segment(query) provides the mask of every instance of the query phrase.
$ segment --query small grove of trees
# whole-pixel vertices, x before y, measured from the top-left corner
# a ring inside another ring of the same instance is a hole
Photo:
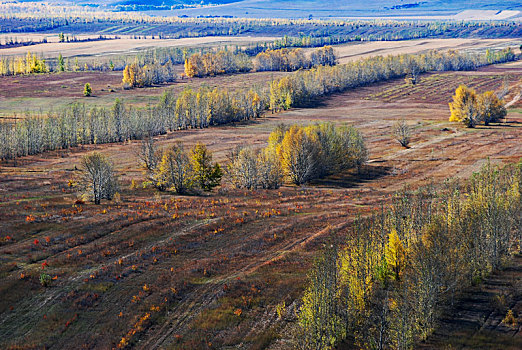
[[[449,103],[451,114],[449,120],[453,122],[461,122],[471,129],[481,122],[487,125],[492,122],[497,122],[505,117],[507,113],[504,103],[493,91],[487,91],[482,94],[478,94],[472,89],[464,85],[460,85],[456,90],[453,98],[453,102]]]
[[[403,191],[394,195],[389,205],[368,218],[355,220],[345,242],[328,246],[310,275],[310,281],[303,297],[298,317],[300,328],[296,342],[302,349],[330,349],[344,339],[350,339],[357,348],[394,349],[409,349],[432,333],[438,317],[458,292],[479,281],[496,268],[514,252],[521,247],[522,213],[522,163],[507,166],[502,169],[492,167],[489,163],[466,183],[448,182],[437,194],[432,185],[414,192]]]
[[[4,57],[0,58],[0,76],[15,75],[19,75],[35,73],[46,73],[49,71],[46,64],[46,60],[37,56],[28,51],[25,57]]]
[[[297,185],[303,184],[312,180],[353,168],[359,168],[367,161],[368,153],[362,135],[353,127],[336,126],[331,123],[323,123],[304,127],[295,125],[290,127],[280,126],[270,135],[268,149],[273,151],[278,157],[284,174],[288,180]]]
[[[185,75],[189,77],[198,77],[211,76],[222,74],[255,71],[295,71],[303,68],[307,69],[314,66],[323,65],[335,65],[336,60],[333,48],[328,46],[313,51],[308,58],[302,49],[289,49],[267,50],[258,54],[252,59],[244,53],[240,52],[235,53],[227,50],[221,50],[217,52],[209,52],[205,54],[195,53],[185,60]]]
[[[185,150],[184,145],[180,142],[175,143],[160,153],[156,149],[155,144],[152,138],[147,138],[142,143],[140,158],[142,165],[145,169],[148,177],[146,184],[150,184],[161,191],[171,190],[179,194],[186,194],[196,190],[210,191],[214,188],[220,185],[223,173],[219,164],[212,162],[212,154],[205,145],[198,143],[188,152]]]
[[[212,76],[222,74],[242,72],[249,72],[252,68],[252,63],[250,58],[244,53],[236,53],[226,50],[220,50],[217,52],[211,52],[204,54],[195,53],[185,60],[185,75],[189,77],[195,77]]]
[[[172,82],[176,80],[176,74],[174,70],[174,66],[168,62],[162,65],[160,64],[148,64],[141,66],[136,62],[129,65],[126,65],[123,71],[123,76],[122,83],[124,88],[144,87],[167,82]]]
[[[100,204],[102,199],[112,200],[118,189],[118,183],[112,162],[104,155],[97,152],[93,152],[83,157],[81,161],[81,177],[80,181],[82,189],[91,197],[95,204]]]

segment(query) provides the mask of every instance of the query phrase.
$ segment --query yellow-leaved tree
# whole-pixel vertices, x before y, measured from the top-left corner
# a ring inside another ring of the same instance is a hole
[[[478,102],[480,114],[480,120],[484,121],[484,125],[489,125],[490,122],[497,122],[506,116],[507,112],[503,102],[493,91],[487,91],[478,97]]]
[[[406,255],[406,251],[397,233],[396,229],[393,228],[390,232],[388,242],[385,249],[385,256],[386,262],[388,266],[393,274],[393,279],[399,281],[405,266]]]
[[[464,85],[460,85],[456,90],[453,98],[453,102],[449,103],[451,114],[449,121],[456,122],[460,122],[471,128],[477,124],[479,117],[479,109],[476,92],[472,89]]]

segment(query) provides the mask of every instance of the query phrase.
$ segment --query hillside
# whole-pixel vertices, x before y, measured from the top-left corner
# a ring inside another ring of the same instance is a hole
[[[246,0],[242,1],[226,0],[197,1],[189,0],[146,1],[141,0],[95,0],[91,1],[73,1],[77,4],[97,4],[113,6],[129,5],[142,10],[146,10],[153,6],[161,6],[160,10],[150,12],[157,15],[217,16],[302,18],[315,17],[397,17],[401,18],[410,17],[420,18],[427,16],[431,17],[450,18],[457,15],[456,19],[521,19],[522,4],[516,0],[495,1],[477,0],[458,0],[454,1],[440,0],[427,0],[423,1],[407,0],[378,0],[370,2],[358,0],[347,1],[335,0],[327,2],[316,0],[299,0],[295,1],[283,0]],[[198,3],[197,7],[190,6],[184,9],[182,5],[193,5]],[[200,6],[211,4],[213,6]],[[175,9],[166,10],[170,7]]]

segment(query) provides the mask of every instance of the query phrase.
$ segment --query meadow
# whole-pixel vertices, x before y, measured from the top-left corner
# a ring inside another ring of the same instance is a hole
[[[508,22],[445,21],[468,6],[461,4],[450,10],[445,2],[433,1],[389,7],[387,2],[345,4],[334,0],[331,10],[320,7],[309,13],[317,1],[276,2],[279,10],[266,17],[265,3],[251,0],[154,12],[116,11],[108,1],[101,7],[58,6],[39,3],[0,3],[0,126],[0,349],[340,349],[377,348],[392,349],[491,348],[518,349],[522,347],[521,243],[522,61],[518,4],[505,2],[506,11],[459,15],[511,18]],[[208,17],[166,17],[173,14],[205,14],[209,11],[218,16],[252,11],[250,18]],[[441,21],[393,21],[386,16],[423,18],[427,10],[436,11]],[[317,20],[313,18],[353,16],[359,19]],[[92,171],[89,160],[99,161],[105,168]],[[479,1],[477,12],[497,5]],[[404,234],[406,224],[419,225]],[[432,277],[417,284],[415,278]],[[381,19],[362,20],[362,15]]]
[[[285,186],[278,190],[236,190],[226,184],[215,192],[202,196],[181,196],[162,194],[132,184],[144,181],[136,155],[140,142],[72,148],[19,159],[16,166],[2,164],[1,237],[0,255],[3,264],[0,314],[3,346],[16,348],[48,346],[59,348],[87,347],[188,348],[218,348],[241,345],[250,348],[287,348],[292,341],[296,310],[314,258],[326,241],[348,227],[356,216],[367,214],[399,189],[443,182],[449,176],[467,178],[488,160],[494,165],[518,161],[522,153],[520,101],[510,107],[506,123],[468,129],[448,122],[448,102],[459,82],[465,82],[478,90],[497,89],[507,80],[510,88],[506,101],[513,100],[519,91],[522,68],[519,63],[480,68],[477,72],[460,72],[422,75],[418,86],[409,87],[400,79],[348,91],[318,102],[314,108],[294,109],[240,124],[174,132],[157,138],[160,148],[179,140],[190,146],[198,142],[206,143],[217,161],[223,161],[234,147],[241,144],[264,146],[270,131],[280,123],[303,124],[325,121],[356,126],[367,139],[370,157],[360,174],[352,172],[337,174],[301,187]],[[122,181],[121,198],[116,202],[103,202],[100,206],[78,203],[75,188],[69,186],[82,156],[94,149],[112,158]],[[410,149],[403,149],[390,135],[391,125],[402,117],[415,130]],[[42,270],[53,277],[51,287],[43,288],[37,280]],[[435,95],[425,95],[429,90],[437,90]]]

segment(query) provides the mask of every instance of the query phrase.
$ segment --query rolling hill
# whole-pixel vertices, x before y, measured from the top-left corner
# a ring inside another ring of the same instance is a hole
[[[491,20],[520,19],[522,15],[522,3],[517,0],[380,0],[371,1],[353,0],[348,1],[338,0],[325,1],[317,0],[206,0],[202,1],[188,0],[155,0],[151,1],[139,0],[86,0],[84,1],[74,1],[75,4],[92,5],[100,5],[119,10],[130,9],[146,11],[156,15],[216,16],[253,17],[307,18],[312,17],[364,17],[419,18],[430,17],[464,19]]]

